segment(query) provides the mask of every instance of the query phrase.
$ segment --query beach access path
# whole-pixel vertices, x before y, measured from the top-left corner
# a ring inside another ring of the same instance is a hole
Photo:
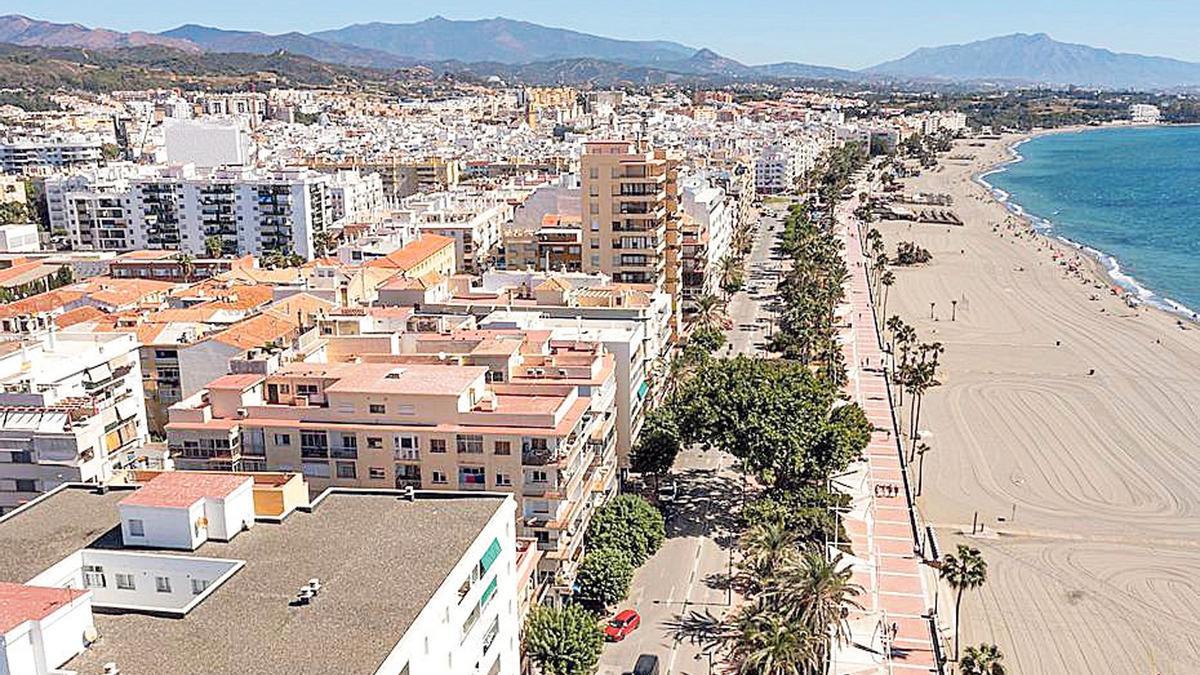
[[[924,673],[937,672],[934,627],[929,617],[933,594],[930,571],[921,560],[919,526],[910,510],[911,493],[904,471],[884,366],[885,362],[876,328],[868,277],[857,226],[851,215],[858,202],[854,199],[839,208],[837,232],[843,242],[848,274],[840,335],[849,378],[845,390],[849,400],[861,406],[874,429],[863,461],[855,464],[850,473],[837,479],[837,488],[851,496],[852,506],[842,519],[854,553],[848,557],[854,571],[854,581],[866,591],[858,599],[862,609],[850,612],[851,644],[835,645],[832,672],[836,675],[888,673]]]
[[[913,241],[934,254],[930,265],[896,268],[887,311],[914,326],[921,341],[940,341],[944,346],[938,387],[929,390],[922,406],[920,434],[931,450],[926,457],[921,513],[936,529],[944,552],[963,542],[979,548],[988,563],[988,582],[963,598],[962,644],[994,643],[1001,648],[1008,671],[1028,675],[1074,673],[1196,673],[1200,645],[1200,328],[1152,307],[1129,307],[1075,250],[1032,232],[971,177],[1006,158],[1006,140],[958,141],[950,154],[973,156],[962,160],[941,159],[939,167],[903,181],[904,191],[949,194],[963,227],[886,221],[877,224],[891,254],[899,241]],[[984,529],[982,535],[969,535],[976,515]],[[951,593],[941,590],[943,620]]]

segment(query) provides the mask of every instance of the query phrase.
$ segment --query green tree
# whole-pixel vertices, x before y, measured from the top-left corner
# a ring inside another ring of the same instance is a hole
[[[647,414],[640,434],[630,456],[631,469],[635,472],[652,475],[657,478],[669,472],[681,448],[680,433],[670,407],[663,406],[655,409]]]
[[[194,263],[195,259],[191,254],[185,252],[181,252],[174,257],[179,264],[182,275],[185,281],[190,281],[194,272],[195,267]]]
[[[218,258],[222,256],[224,249],[223,240],[218,236],[213,235],[208,237],[204,240],[204,245],[206,256],[210,258]]]
[[[660,511],[642,497],[634,494],[623,494],[617,496],[595,511],[587,533],[586,542],[590,549],[609,548],[625,552],[633,565],[638,566],[645,562],[661,545],[665,537],[665,521]]]
[[[25,202],[0,202],[0,225],[29,223],[34,221],[33,215]]]
[[[730,653],[734,668],[733,672],[739,675],[806,675],[820,671],[822,646],[828,639],[826,635],[812,632],[802,618],[778,613],[768,605],[754,604],[741,611],[733,626]]]
[[[578,605],[571,605],[564,608],[536,607],[531,610],[524,626],[523,643],[525,652],[540,669],[544,675],[589,675],[595,671],[603,644],[603,635],[593,615]]]
[[[946,554],[941,564],[939,574],[951,587],[955,593],[955,655],[957,659],[959,645],[959,631],[961,612],[961,603],[964,592],[981,587],[986,581],[987,564],[978,549],[960,543],[957,547],[957,554]]]
[[[627,552],[610,548],[601,548],[589,552],[585,555],[577,571],[576,582],[578,586],[577,597],[582,601],[598,609],[612,605],[626,598],[635,571]]]
[[[1002,663],[1003,655],[995,644],[981,644],[977,646],[969,646],[965,649],[959,664],[962,675],[1005,675],[1006,670]]]

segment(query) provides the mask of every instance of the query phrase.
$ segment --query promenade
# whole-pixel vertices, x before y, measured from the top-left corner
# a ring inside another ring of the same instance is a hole
[[[874,430],[863,460],[835,482],[835,486],[852,497],[850,511],[844,515],[844,525],[855,555],[846,557],[854,571],[854,579],[865,591],[858,599],[863,609],[850,612],[850,643],[834,647],[832,670],[835,675],[938,672],[929,608],[933,606],[934,579],[929,568],[923,568],[919,553],[920,532],[903,468],[903,460],[885,374],[885,361],[875,326],[868,279],[857,228],[841,224],[839,234],[845,244],[845,255],[850,278],[846,285],[846,301],[840,312],[842,346],[848,373],[847,394],[863,408]],[[843,223],[850,222],[853,204],[846,204],[838,220]]]

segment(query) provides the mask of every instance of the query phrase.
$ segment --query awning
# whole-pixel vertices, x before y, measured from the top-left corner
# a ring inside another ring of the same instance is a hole
[[[483,571],[485,574],[501,553],[501,546],[497,539],[494,539],[483,555],[480,562]]]
[[[102,364],[86,370],[85,377],[92,382],[101,382],[112,378],[112,373],[108,365],[106,364]]]
[[[136,417],[139,411],[139,407],[143,405],[142,400],[135,398],[128,398],[118,402],[116,406],[118,417],[122,421]]]
[[[644,379],[638,388],[637,395],[639,399],[644,399],[648,391],[650,384]]]

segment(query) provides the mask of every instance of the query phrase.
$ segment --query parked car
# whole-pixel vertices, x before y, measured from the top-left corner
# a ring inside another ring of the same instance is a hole
[[[640,616],[634,609],[626,609],[617,614],[604,628],[604,633],[607,639],[611,641],[618,642],[622,640],[640,625]]]
[[[659,661],[657,657],[653,655],[643,654],[638,657],[631,675],[659,675]]]
[[[678,488],[677,483],[673,480],[667,480],[662,482],[659,486],[657,494],[657,499],[660,504],[669,504],[674,503],[678,495]]]

